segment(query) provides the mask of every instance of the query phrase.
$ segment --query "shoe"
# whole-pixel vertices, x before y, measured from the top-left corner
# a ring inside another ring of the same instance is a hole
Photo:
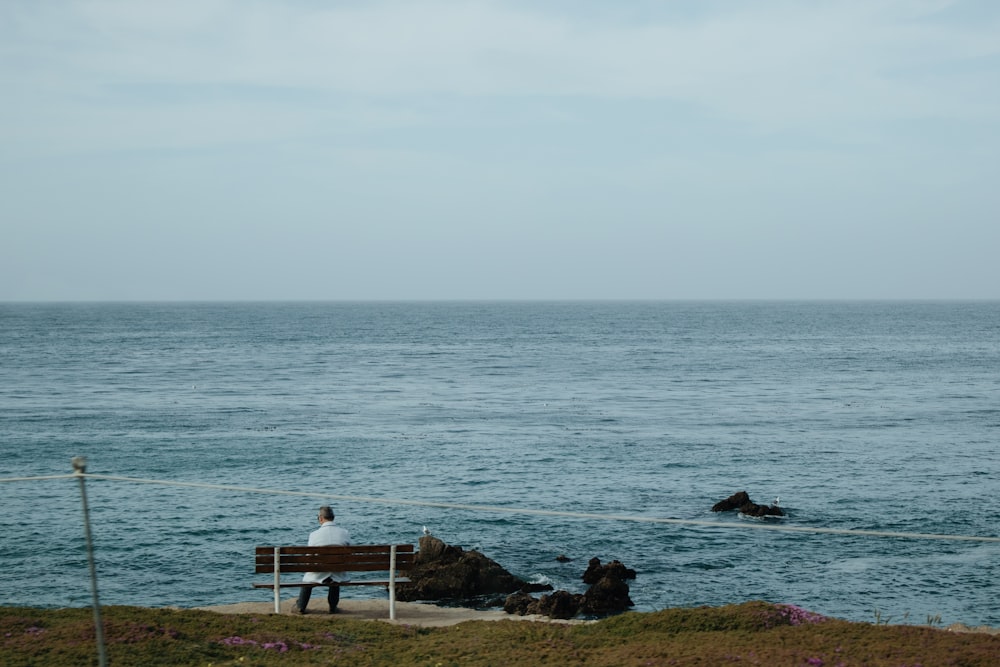
[[[329,610],[329,614],[340,614],[341,612],[342,611],[337,608],[332,608]]]
[[[291,610],[291,613],[295,615],[302,615],[307,613],[307,611],[300,608],[297,604],[293,604],[293,606]]]

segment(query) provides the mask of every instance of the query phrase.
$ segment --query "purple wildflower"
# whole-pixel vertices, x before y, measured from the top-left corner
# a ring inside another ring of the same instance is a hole
[[[794,605],[776,605],[780,615],[786,619],[790,625],[796,626],[806,624],[814,624],[824,622],[827,618],[819,614],[804,609]]]
[[[246,645],[250,645],[255,646],[259,644],[256,641],[247,639],[237,636],[232,636],[221,640],[221,643],[232,646]]]
[[[258,647],[265,650],[275,650],[280,653],[286,653],[289,649],[289,645],[283,641],[277,641],[261,643],[255,640],[245,638],[238,636],[232,636],[220,640],[220,643],[230,646],[251,646]],[[317,649],[319,646],[303,643],[297,643],[298,647],[303,650]]]
[[[279,653],[283,653],[288,651],[288,645],[284,642],[270,642],[260,645],[264,649],[276,649]]]

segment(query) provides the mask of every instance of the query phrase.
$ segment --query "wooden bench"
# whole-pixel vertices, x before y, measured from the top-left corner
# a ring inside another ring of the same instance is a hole
[[[413,567],[416,555],[413,544],[392,545],[322,546],[258,546],[255,550],[255,573],[260,574],[273,574],[273,583],[253,583],[253,588],[271,588],[274,592],[274,612],[280,614],[280,589],[325,586],[329,584],[298,581],[290,582],[280,581],[283,573],[325,572],[387,572],[389,577],[381,579],[350,579],[334,583],[341,586],[375,585],[388,588],[390,620],[395,620],[395,584],[409,582],[408,578],[399,576],[400,572],[406,573]]]

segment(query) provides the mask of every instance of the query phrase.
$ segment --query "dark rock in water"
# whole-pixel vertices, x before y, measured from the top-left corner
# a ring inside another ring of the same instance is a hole
[[[774,505],[766,506],[757,504],[752,501],[746,491],[740,491],[726,499],[717,503],[713,506],[711,511],[716,512],[738,510],[743,514],[750,516],[760,517],[767,516],[784,516],[784,513],[778,505]]]
[[[767,506],[755,504],[751,502],[745,504],[739,508],[740,513],[750,516],[758,517],[769,516],[784,516],[784,512],[776,505]]]
[[[563,590],[559,590],[547,595],[543,595],[535,606],[529,606],[529,613],[537,613],[557,619],[569,619],[575,617],[580,610],[582,602],[585,596],[572,594]]]
[[[555,558],[556,561],[561,562],[568,562],[572,561],[572,559],[562,553]]]
[[[749,495],[746,491],[741,491],[734,494],[728,498],[713,505],[711,512],[719,512],[735,510],[746,504],[751,502]]]
[[[437,538],[425,534],[420,540],[415,566],[409,573],[410,583],[397,584],[397,598],[403,601],[426,600],[466,600],[507,593],[502,606],[508,614],[540,614],[559,619],[569,619],[581,612],[596,615],[604,615],[621,612],[634,605],[629,596],[629,588],[625,581],[636,577],[636,572],[616,560],[603,565],[598,558],[591,559],[582,580],[591,586],[583,596],[560,590],[536,600],[530,593],[553,589],[548,585],[530,584],[512,575],[498,564],[477,551],[466,551],[460,547],[447,545]]]
[[[629,588],[624,580],[636,578],[636,572],[616,560],[604,565],[596,558],[589,560],[589,566],[583,577],[584,582],[591,585],[584,595],[573,594],[561,589],[536,601],[526,589],[507,597],[503,607],[507,613],[522,615],[529,614],[540,614],[559,619],[569,619],[581,613],[601,616],[624,611],[635,605],[629,597]]]
[[[583,596],[580,611],[587,614],[604,615],[621,612],[635,605],[629,596],[629,587],[624,580],[637,578],[635,570],[626,567],[620,562],[616,560],[602,566],[598,558],[592,558],[588,568],[583,577],[584,582],[591,584],[589,588]]]
[[[420,538],[418,545],[419,550],[416,557],[416,565],[448,560],[446,561],[456,560],[463,552],[462,548],[446,545],[442,540],[426,535]]]
[[[539,591],[553,589],[548,585],[529,584],[510,573],[494,561],[475,550],[466,551],[460,547],[447,545],[435,537],[427,535],[419,539],[419,550],[414,567],[409,573],[410,583],[397,584],[397,598],[402,601],[429,600],[467,600],[491,595],[508,594],[522,589]]]
[[[635,605],[629,596],[629,587],[625,582],[615,576],[609,576],[600,580],[590,587],[584,595],[579,611],[587,614],[604,615],[618,613],[626,610]]]
[[[592,558],[589,562],[588,569],[583,575],[582,579],[585,583],[593,585],[606,577],[612,576],[621,580],[632,579],[636,579],[636,574],[635,570],[625,567],[621,562],[615,560],[603,566],[598,558]]]

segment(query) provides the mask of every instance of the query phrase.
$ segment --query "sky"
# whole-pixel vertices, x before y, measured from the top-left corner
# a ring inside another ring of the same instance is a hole
[[[1000,3],[990,0],[620,0],[612,3],[583,0],[170,0],[6,0],[0,4],[0,301],[665,299],[1000,299]]]

